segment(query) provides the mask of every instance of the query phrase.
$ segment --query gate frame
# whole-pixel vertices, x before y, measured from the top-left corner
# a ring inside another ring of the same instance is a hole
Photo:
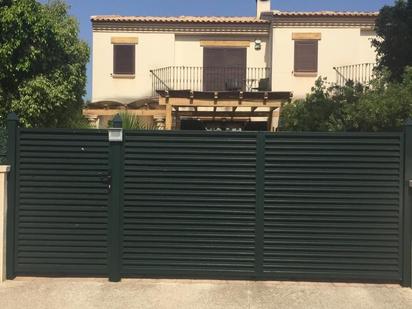
[[[121,261],[123,246],[121,239],[122,231],[123,203],[124,205],[124,159],[124,134],[122,129],[122,119],[118,113],[113,120],[113,128],[120,129],[117,133],[121,135],[121,140],[110,140],[110,128],[108,132],[109,138],[109,169],[108,173],[109,181],[109,190],[108,233],[108,276],[110,282],[121,282]]]
[[[403,254],[402,258],[403,262],[402,269],[402,286],[407,287],[412,287],[412,215],[412,119],[408,119],[405,124],[404,129],[404,158],[403,171],[401,170],[404,182],[403,195],[403,222],[401,222],[403,227]]]
[[[7,237],[6,246],[6,279],[11,280],[15,278],[15,237],[16,233],[15,228],[15,222],[16,218],[15,214],[16,210],[16,203],[17,165],[17,151],[18,131],[19,121],[17,115],[14,113],[10,113],[7,118],[7,131],[8,135],[7,144],[7,159],[10,166],[10,171],[8,175],[7,202],[7,216],[6,239]]]
[[[109,142],[109,176],[112,176],[109,199],[108,238],[108,277],[110,281],[117,282],[121,280],[122,272],[121,268],[122,244],[122,217],[124,200],[123,196],[124,160],[124,142]],[[405,124],[404,131],[401,135],[401,155],[403,159],[400,165],[400,186],[403,186],[400,199],[401,234],[402,238],[400,245],[402,245],[401,266],[401,272],[402,278],[400,284],[405,287],[412,287],[412,119],[408,119]],[[7,218],[6,279],[11,280],[16,277],[15,268],[16,204],[17,198],[16,194],[18,161],[17,161],[19,134],[19,121],[15,113],[10,113],[7,119],[8,145],[7,154],[8,162],[11,168],[8,176],[7,205]],[[264,197],[263,199],[265,168],[264,170],[266,132],[256,132],[256,215],[255,240],[256,238],[255,259],[256,280],[267,280],[262,276],[263,244],[263,227],[258,224],[263,217]],[[122,123],[119,115],[113,122],[113,128],[122,128]]]

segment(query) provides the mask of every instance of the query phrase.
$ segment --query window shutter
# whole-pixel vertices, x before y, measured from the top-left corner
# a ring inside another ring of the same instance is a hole
[[[135,45],[114,45],[114,66],[113,73],[116,74],[127,74],[134,75],[135,73]]]
[[[295,51],[294,72],[318,72],[318,40],[305,40],[303,41],[295,41]]]

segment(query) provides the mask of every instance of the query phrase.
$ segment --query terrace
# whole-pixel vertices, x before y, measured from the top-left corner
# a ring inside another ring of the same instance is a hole
[[[205,91],[243,91],[247,92],[258,91],[271,91],[271,68],[267,67],[254,67],[232,66],[210,67],[182,66],[170,66],[149,71],[152,73],[152,92],[155,97],[158,90],[180,90]]]

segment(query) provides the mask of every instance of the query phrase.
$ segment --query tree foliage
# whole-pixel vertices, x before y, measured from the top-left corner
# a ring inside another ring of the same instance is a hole
[[[30,127],[64,127],[71,126],[80,116],[86,84],[86,67],[89,57],[89,49],[86,43],[78,39],[79,28],[77,21],[68,14],[68,7],[62,0],[54,0],[45,5],[41,4],[34,0],[0,0],[0,116],[0,125],[4,123],[7,112],[13,111],[17,113],[23,125]]]
[[[388,73],[384,73],[378,78],[372,81],[370,88],[361,97],[358,104],[354,106],[351,112],[355,124],[354,129],[361,131],[388,131],[401,130],[404,126],[406,119],[412,117],[412,68],[407,66],[400,82],[390,81]]]
[[[326,79],[319,78],[315,83],[315,85],[305,99],[297,100],[285,105],[282,114],[283,130],[306,131],[340,131],[352,126],[352,120],[349,112],[359,101],[360,97],[364,91],[363,86],[354,84],[353,82],[349,82],[346,86],[342,87],[335,86],[331,87],[326,87]]]
[[[373,40],[372,44],[376,49],[378,57],[379,69],[387,68],[390,72],[390,80],[401,81],[402,76],[406,67],[408,66],[412,66],[412,0],[398,0],[394,6],[384,6],[381,10],[376,22],[375,28],[378,38]]]
[[[282,113],[283,130],[302,131],[390,131],[402,129],[406,119],[412,116],[412,68],[406,68],[401,82],[389,81],[389,73],[383,73],[378,77],[367,87],[350,83],[343,87],[326,87],[324,79],[318,79],[310,94],[303,100],[297,100],[286,105]]]

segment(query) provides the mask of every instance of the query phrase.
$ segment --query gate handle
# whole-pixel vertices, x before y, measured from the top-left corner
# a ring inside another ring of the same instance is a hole
[[[111,173],[106,174],[104,173],[99,173],[98,176],[99,176],[102,183],[109,184],[111,183],[111,179],[112,179]]]

